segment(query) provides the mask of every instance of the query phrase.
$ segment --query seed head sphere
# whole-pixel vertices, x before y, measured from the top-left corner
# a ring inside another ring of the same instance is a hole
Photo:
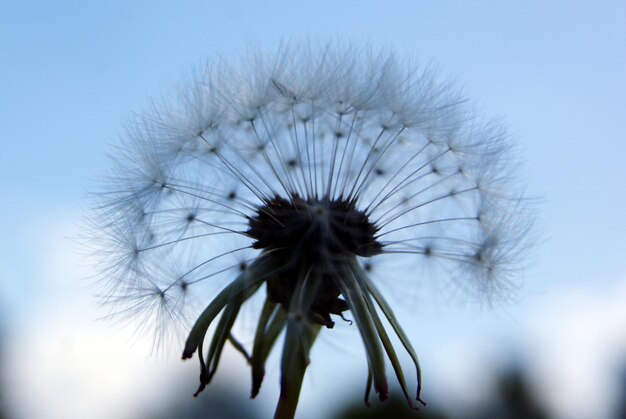
[[[165,335],[168,328],[184,328],[186,318],[193,319],[181,357],[200,359],[200,393],[215,375],[225,343],[230,343],[245,356],[251,367],[253,398],[260,390],[269,353],[284,334],[281,364],[281,393],[275,417],[293,418],[312,345],[321,329],[330,335],[337,319],[351,320],[361,336],[367,358],[366,404],[372,387],[382,401],[389,396],[385,365],[389,362],[410,407],[414,405],[390,332],[414,363],[417,386],[416,400],[420,401],[421,378],[417,355],[370,271],[373,261],[401,254],[393,263],[427,266],[435,260],[455,282],[489,300],[510,288],[530,222],[519,187],[515,183],[510,143],[501,124],[476,117],[465,100],[451,84],[439,82],[434,71],[401,62],[388,52],[331,45],[282,47],[275,55],[254,53],[246,59],[205,66],[189,84],[132,120],[125,138],[113,154],[113,172],[103,183],[92,219],[100,256],[104,300],[113,311]],[[241,308],[255,293],[264,299],[250,346],[243,345],[232,333]],[[413,278],[416,288],[425,279]]]

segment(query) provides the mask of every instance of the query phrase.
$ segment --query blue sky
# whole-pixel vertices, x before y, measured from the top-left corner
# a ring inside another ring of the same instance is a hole
[[[396,1],[393,5],[363,0],[300,2],[284,1],[176,2],[29,2],[0,2],[0,197],[0,304],[11,334],[20,342],[40,342],[41,319],[60,313],[97,317],[92,298],[80,278],[89,274],[67,238],[75,236],[87,192],[106,168],[105,155],[133,111],[142,111],[152,98],[168,92],[208,58],[238,56],[252,46],[273,49],[283,40],[325,41],[335,39],[386,46],[440,66],[444,75],[455,79],[486,115],[504,117],[519,144],[530,195],[538,197],[540,242],[536,245],[518,302],[509,307],[470,311],[473,321],[453,304],[424,311],[424,323],[444,318],[446,330],[426,326],[413,330],[414,336],[428,335],[423,357],[434,360],[428,374],[435,382],[438,346],[475,345],[477,354],[494,334],[504,347],[518,348],[521,341],[539,345],[551,330],[538,316],[560,316],[553,328],[572,330],[585,323],[573,314],[577,311],[589,321],[596,313],[604,327],[624,312],[609,310],[626,288],[626,195],[626,136],[623,129],[626,118],[626,3],[618,1],[587,2],[579,1],[527,2]],[[75,333],[65,332],[65,339],[82,341],[86,329],[94,342],[118,331],[99,325],[90,330],[88,318]],[[614,326],[598,337],[589,331],[589,339],[626,350],[626,338]],[[319,387],[325,381],[322,371],[314,377]],[[28,384],[30,378],[23,370],[17,375]],[[125,339],[121,339],[118,355],[123,356]],[[63,329],[65,317],[60,316],[56,325]],[[42,356],[41,364],[57,362]],[[604,351],[593,344],[589,351]]]

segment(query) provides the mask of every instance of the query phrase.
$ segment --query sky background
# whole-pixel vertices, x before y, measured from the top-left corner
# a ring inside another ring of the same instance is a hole
[[[539,239],[534,247],[515,303],[488,308],[477,302],[425,292],[401,314],[424,367],[425,398],[455,405],[474,402],[491,383],[493,371],[514,361],[523,363],[538,394],[562,418],[606,418],[615,400],[616,371],[626,363],[626,139],[626,3],[622,1],[478,1],[326,1],[182,1],[26,2],[0,1],[0,324],[4,324],[4,398],[15,418],[133,418],[150,406],[196,390],[196,363],[180,363],[177,352],[150,357],[150,340],[97,319],[105,313],[97,308],[88,277],[93,273],[74,244],[89,191],[106,170],[106,155],[133,111],[142,111],[152,99],[169,92],[203,62],[218,56],[239,56],[250,48],[274,49],[283,41],[344,41],[387,47],[438,65],[446,77],[454,78],[485,115],[503,117],[518,144],[530,196],[537,197]],[[344,402],[344,396],[358,401],[365,385],[366,366],[356,331],[342,328],[339,341],[327,333],[314,352],[299,411],[302,418],[314,418]],[[218,382],[246,395],[249,385],[243,360],[228,353]],[[275,369],[270,371],[258,401],[248,403],[256,410],[270,412],[278,391],[278,360],[274,356]]]

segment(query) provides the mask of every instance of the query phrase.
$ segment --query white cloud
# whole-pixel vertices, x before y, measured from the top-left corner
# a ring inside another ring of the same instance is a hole
[[[16,417],[27,418],[66,419],[115,417],[132,418],[138,389],[155,386],[156,371],[161,370],[162,366],[150,365],[145,356],[149,343],[144,340],[131,341],[129,331],[116,330],[94,319],[99,315],[93,306],[93,298],[81,279],[88,275],[77,268],[77,258],[65,236],[72,233],[69,224],[58,224],[42,229],[32,229],[32,245],[31,263],[35,266],[36,278],[29,278],[30,295],[23,295],[19,315],[13,317],[19,321],[10,326],[7,352],[8,399]]]
[[[619,373],[626,367],[626,280],[601,287],[597,281],[579,284],[556,294],[532,311],[525,334],[528,338],[526,348],[530,356],[530,364],[539,391],[560,417],[571,419],[596,419],[609,417],[611,407],[617,402]]]

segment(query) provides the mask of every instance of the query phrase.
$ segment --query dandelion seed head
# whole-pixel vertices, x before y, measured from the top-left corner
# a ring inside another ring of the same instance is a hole
[[[319,327],[333,328],[334,318],[350,310],[364,340],[375,390],[383,400],[388,390],[380,357],[383,348],[397,368],[376,308],[380,309],[419,369],[414,352],[370,276],[379,259],[392,258],[398,263],[435,260],[455,273],[454,282],[490,300],[512,287],[511,274],[524,247],[529,220],[515,177],[504,125],[475,117],[464,98],[452,84],[439,81],[435,69],[416,66],[406,67],[390,52],[333,46],[321,47],[288,45],[272,56],[257,51],[239,62],[208,65],[178,93],[159,102],[129,123],[126,138],[115,151],[112,172],[97,199],[94,235],[101,243],[102,273],[112,310],[146,324],[151,316],[156,324],[179,323],[200,310],[192,303],[209,304],[190,332],[183,356],[188,358],[201,346],[210,322],[222,312],[209,354],[199,353],[202,370],[200,392],[210,380],[219,360],[219,352],[227,339],[241,305],[264,284],[268,314],[261,314],[251,360],[264,365],[257,348],[273,345],[270,322],[279,330],[286,329],[283,376],[291,377],[288,344],[307,352]],[[253,396],[259,391],[261,372],[253,367]],[[406,395],[404,378],[397,376]]]

